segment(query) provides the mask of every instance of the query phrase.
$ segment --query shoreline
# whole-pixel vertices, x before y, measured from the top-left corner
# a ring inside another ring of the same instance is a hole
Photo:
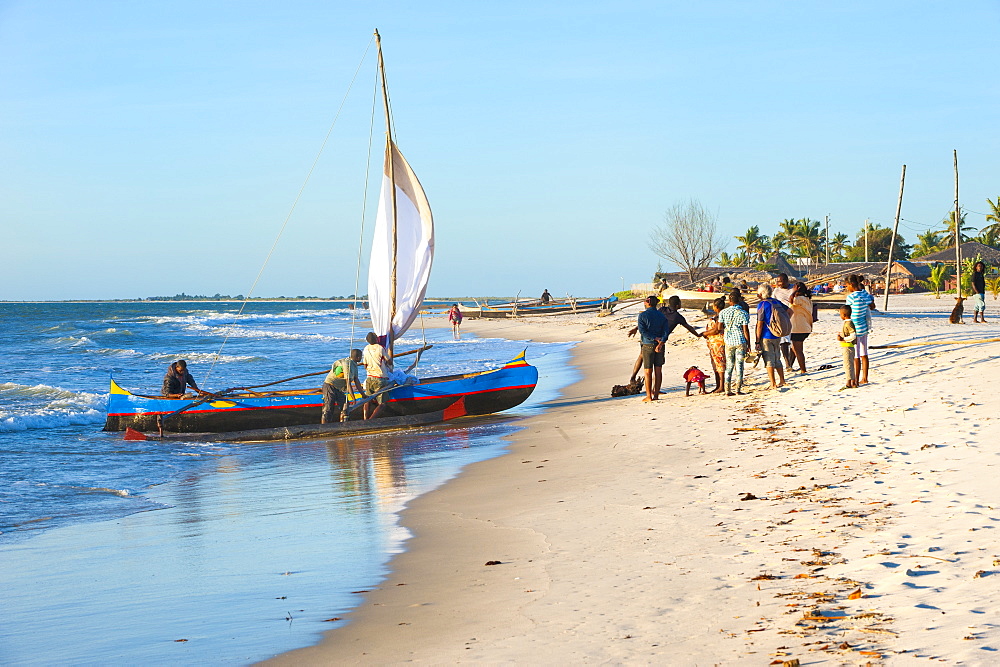
[[[533,530],[509,526],[487,516],[503,515],[508,491],[506,480],[515,478],[519,492],[531,493],[539,483],[538,468],[520,463],[522,454],[539,447],[548,428],[559,429],[559,417],[577,401],[602,400],[609,395],[596,377],[600,374],[585,359],[599,357],[592,341],[577,341],[574,336],[559,335],[563,327],[541,333],[537,324],[513,320],[465,320],[461,328],[480,337],[493,337],[549,343],[575,340],[569,359],[581,377],[561,391],[562,396],[544,406],[544,413],[520,420],[521,432],[507,438],[509,445],[506,454],[467,466],[455,479],[409,503],[400,515],[400,525],[411,533],[404,550],[389,561],[387,578],[350,612],[343,614],[344,626],[325,632],[320,643],[272,657],[263,664],[325,664],[342,661],[383,663],[412,659],[406,642],[414,642],[427,631],[423,624],[393,619],[409,610],[429,609],[436,630],[444,623],[458,631],[433,642],[441,649],[466,635],[456,629],[465,624],[458,616],[441,608],[453,606],[488,616],[495,605],[523,605],[526,601],[521,581],[545,579],[541,565],[515,554],[545,552],[545,541]],[[393,638],[393,651],[376,655],[357,647],[382,642],[388,627],[399,636]],[[440,543],[449,542],[447,571],[440,571]],[[481,598],[474,590],[488,582],[491,589],[489,597]],[[478,516],[464,516],[463,507],[475,505]],[[632,348],[619,361],[628,365]],[[509,576],[513,561],[517,560],[517,574]],[[501,566],[485,566],[491,560],[501,560]],[[427,325],[446,328],[445,322]]]
[[[1000,381],[969,370],[996,357],[985,344],[872,352],[872,385],[844,393],[832,333],[839,323],[823,314],[806,352],[815,365],[834,362],[834,369],[791,378],[786,391],[762,391],[763,370],[747,366],[750,394],[738,398],[678,394],[679,374],[691,363],[708,368],[704,343],[681,330],[672,335],[664,371],[666,394],[658,404],[644,405],[635,397],[608,399],[611,384],[624,383],[638,346],[623,336],[634,318],[620,314],[610,319],[476,322],[463,327],[485,336],[581,341],[571,352],[581,378],[512,437],[508,454],[469,466],[457,478],[409,504],[400,519],[413,536],[389,565],[391,575],[318,644],[270,659],[275,664],[430,662],[668,662],[672,664],[748,663],[788,660],[877,662],[921,658],[980,661],[1000,648],[1000,629],[989,621],[1000,586],[1000,556],[982,530],[994,527],[1000,495],[990,482],[1000,471],[1000,460],[988,447],[1000,433],[993,416],[1000,408]],[[876,344],[918,337],[997,336],[997,325],[956,328],[947,324],[947,300],[895,298],[892,313],[875,317]]]

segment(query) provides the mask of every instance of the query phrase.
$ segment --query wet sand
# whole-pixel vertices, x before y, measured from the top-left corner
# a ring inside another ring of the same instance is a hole
[[[684,396],[680,375],[691,365],[710,368],[704,342],[678,329],[668,347],[663,401],[649,405],[634,397],[608,399],[611,385],[624,383],[639,346],[624,336],[635,316],[628,311],[612,318],[570,317],[509,322],[467,321],[463,328],[483,335],[542,340],[580,340],[572,358],[584,377],[512,439],[510,454],[475,464],[445,486],[410,503],[401,520],[415,535],[391,564],[394,573],[318,645],[279,656],[280,664],[425,662],[560,663],[765,664],[793,659],[812,664],[905,664],[932,659],[979,664],[991,662],[1000,646],[996,602],[1000,579],[1000,550],[992,533],[1000,519],[1000,456],[995,451],[1000,411],[1000,380],[994,374],[1000,343],[910,347],[872,352],[871,385],[844,392],[835,335],[840,321],[824,312],[805,348],[813,369],[824,363],[834,368],[792,377],[783,391],[768,391],[763,369],[749,367],[747,396]],[[876,315],[872,344],[916,340],[976,340],[1000,336],[1000,325],[948,325],[949,301],[919,296],[893,298],[892,315]]]

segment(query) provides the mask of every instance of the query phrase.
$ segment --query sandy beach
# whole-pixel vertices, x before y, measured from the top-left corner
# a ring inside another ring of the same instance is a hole
[[[842,392],[836,314],[825,310],[805,346],[811,370],[828,363],[834,368],[793,376],[781,391],[766,390],[765,370],[747,365],[748,395],[684,396],[681,374],[691,365],[710,370],[705,342],[678,328],[668,344],[662,401],[645,405],[639,396],[610,399],[610,387],[625,382],[639,345],[625,336],[638,311],[634,307],[606,318],[568,316],[515,321],[466,321],[463,328],[479,335],[543,341],[579,341],[572,359],[583,377],[512,439],[509,455],[471,465],[461,476],[410,504],[401,519],[414,536],[392,563],[392,574],[316,646],[285,654],[272,661],[279,664],[498,663],[779,664],[797,659],[802,664],[988,664],[1000,661],[1000,627],[994,602],[1000,589],[1000,548],[993,533],[1000,521],[1000,456],[991,448],[999,433],[1000,380],[992,373],[1000,344],[973,342],[1000,336],[1000,324],[949,326],[950,299],[918,295],[892,298],[889,314],[875,314],[871,343],[965,341],[872,351],[871,384]]]

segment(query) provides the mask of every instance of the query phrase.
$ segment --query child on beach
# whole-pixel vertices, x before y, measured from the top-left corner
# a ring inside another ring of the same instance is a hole
[[[843,323],[841,331],[837,334],[837,338],[843,348],[843,364],[846,383],[844,388],[853,388],[858,386],[855,371],[854,359],[855,343],[857,336],[855,326],[852,320],[852,308],[848,304],[840,307],[840,313]]]
[[[715,315],[709,322],[703,335],[707,344],[715,377],[716,386],[712,393],[721,393],[723,389],[723,376],[726,365],[723,327],[718,320],[719,315],[726,306],[726,299],[722,297],[713,300],[712,305]]]
[[[705,381],[707,377],[704,372],[696,367],[690,367],[682,376],[686,383],[686,391],[685,396],[690,396],[691,385],[694,383],[698,385],[700,389],[699,394],[706,394]]]

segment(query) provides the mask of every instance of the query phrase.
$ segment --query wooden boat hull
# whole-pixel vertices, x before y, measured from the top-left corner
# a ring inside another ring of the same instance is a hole
[[[214,401],[202,402],[197,399],[173,399],[132,394],[112,380],[108,414],[104,431],[123,431],[127,428],[148,432],[157,432],[161,419],[165,430],[177,433],[216,433],[320,424],[323,404],[320,389],[282,391],[254,394],[248,393],[224,397]],[[465,414],[480,415],[502,411],[520,404],[530,396],[537,382],[537,369],[527,363],[523,353],[500,368],[488,371],[427,379],[416,385],[400,386],[389,391],[373,416],[379,418],[419,415],[445,410],[459,399],[464,399]],[[359,408],[351,415],[352,419],[360,417]]]
[[[324,438],[344,436],[358,436],[425,427],[467,415],[464,406],[464,399],[459,399],[443,410],[418,415],[390,417],[375,419],[340,422],[331,424],[312,424],[216,433],[166,433],[162,435],[149,435],[138,433],[134,430],[127,430],[125,440],[181,441],[197,441],[209,439],[215,442],[256,442],[279,441],[307,438]]]

